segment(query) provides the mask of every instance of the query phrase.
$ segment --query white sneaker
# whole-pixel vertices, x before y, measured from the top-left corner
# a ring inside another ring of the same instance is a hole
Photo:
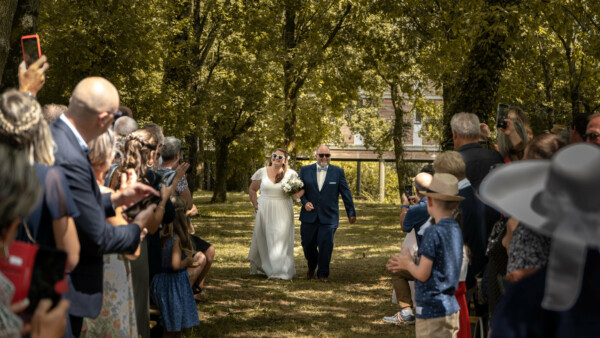
[[[408,324],[412,324],[415,323],[415,317],[413,312],[412,309],[404,309],[399,312],[398,311],[395,315],[388,317],[383,317],[383,321],[388,323],[392,323],[398,325]]]

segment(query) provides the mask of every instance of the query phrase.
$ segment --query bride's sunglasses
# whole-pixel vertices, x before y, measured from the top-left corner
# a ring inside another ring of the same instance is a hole
[[[277,159],[281,160],[285,158],[284,157],[283,155],[279,155],[275,153],[273,153],[272,156],[273,159]]]

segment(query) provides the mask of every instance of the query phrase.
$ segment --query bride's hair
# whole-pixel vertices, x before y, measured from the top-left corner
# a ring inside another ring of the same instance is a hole
[[[286,164],[288,156],[288,155],[287,151],[281,148],[277,148],[272,152],[274,153],[278,151],[283,153],[285,162],[282,165],[282,171],[281,171],[276,175],[275,179],[275,183],[279,183],[283,179],[285,175],[287,170],[287,166]],[[269,162],[268,166],[272,166],[273,157],[272,156],[269,158]]]

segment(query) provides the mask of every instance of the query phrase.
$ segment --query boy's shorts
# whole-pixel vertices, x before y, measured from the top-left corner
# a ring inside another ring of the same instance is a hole
[[[456,338],[459,330],[459,315],[460,311],[458,311],[453,314],[443,317],[424,319],[416,318],[416,322],[415,326],[416,332],[416,337],[448,338],[449,337]]]

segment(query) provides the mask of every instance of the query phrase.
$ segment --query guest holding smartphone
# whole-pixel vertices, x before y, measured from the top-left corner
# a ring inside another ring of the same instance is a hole
[[[36,176],[35,170],[29,163],[22,152],[13,149],[4,144],[0,144],[0,193],[0,259],[7,259],[10,247],[14,239],[19,224],[22,218],[27,217],[37,203],[43,193]],[[52,303],[48,300],[41,300],[38,305],[30,321],[24,323],[17,314],[23,311],[29,304],[29,299],[10,305],[15,289],[14,285],[0,272],[0,337],[16,338],[28,333],[32,338],[43,337],[60,337],[64,334],[66,326],[66,312],[69,307],[69,301],[61,300],[54,309],[50,309]]]

